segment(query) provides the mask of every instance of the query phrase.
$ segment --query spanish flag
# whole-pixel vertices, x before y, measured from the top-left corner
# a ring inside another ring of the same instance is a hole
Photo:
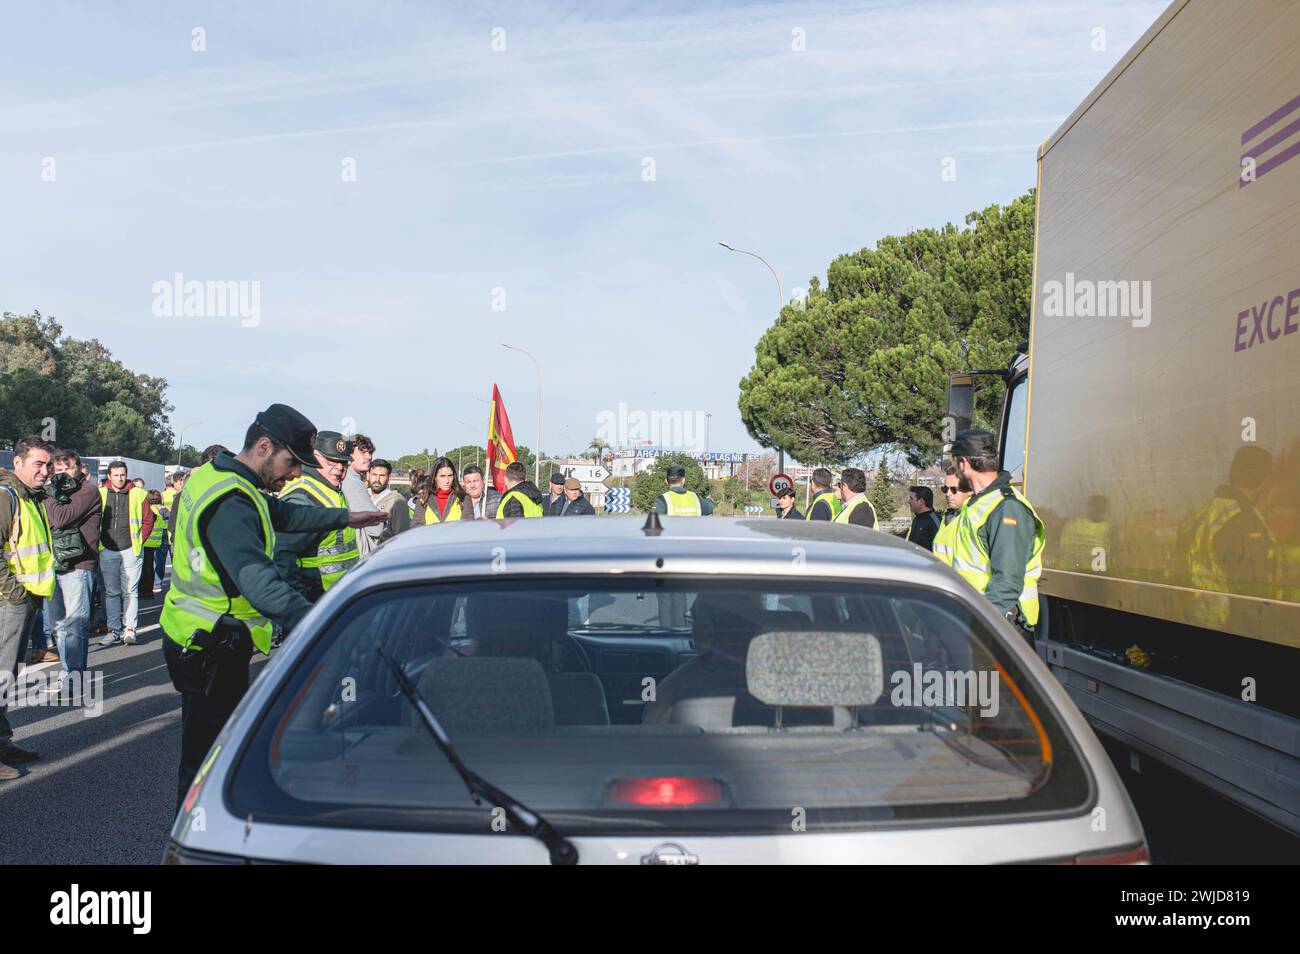
[[[487,446],[487,455],[493,484],[498,492],[506,492],[505,471],[508,465],[517,460],[511,425],[498,388],[494,383],[490,413]]]

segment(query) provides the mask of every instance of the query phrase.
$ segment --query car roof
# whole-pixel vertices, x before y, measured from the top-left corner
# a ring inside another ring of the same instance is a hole
[[[956,576],[926,550],[886,533],[857,526],[828,522],[735,517],[661,517],[661,532],[646,532],[647,516],[602,516],[587,518],[519,518],[495,521],[463,521],[413,528],[385,542],[347,576],[374,583],[373,577],[421,569],[426,576],[459,575],[462,567],[486,572],[489,559],[504,559],[510,568],[535,572],[699,572],[705,562],[712,572],[725,572],[729,565],[744,573],[851,576],[919,581],[949,589]]]

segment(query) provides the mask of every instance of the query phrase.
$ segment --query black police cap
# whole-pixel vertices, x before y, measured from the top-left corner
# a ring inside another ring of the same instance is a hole
[[[254,424],[260,427],[271,440],[288,448],[295,459],[304,464],[312,465],[316,463],[312,450],[316,432],[314,424],[297,410],[287,405],[278,403],[271,405],[255,417]]]
[[[971,428],[960,431],[955,435],[953,442],[949,445],[948,452],[952,457],[978,458],[988,456],[997,456],[997,440],[995,435],[987,430]]]
[[[335,431],[322,431],[317,434],[315,442],[315,449],[328,460],[337,461],[350,461],[354,445],[354,441]]]
[[[685,478],[686,474],[686,469],[680,465],[672,465],[667,468],[666,475],[668,479],[672,479]]]

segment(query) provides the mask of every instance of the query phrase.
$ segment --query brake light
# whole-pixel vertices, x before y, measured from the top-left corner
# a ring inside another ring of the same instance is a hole
[[[617,780],[610,787],[609,798],[613,803],[645,807],[679,807],[721,803],[723,794],[721,784],[717,779],[681,777],[624,778]]]

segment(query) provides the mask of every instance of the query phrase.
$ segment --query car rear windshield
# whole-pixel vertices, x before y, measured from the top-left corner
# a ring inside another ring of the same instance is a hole
[[[358,596],[317,633],[304,656],[286,673],[241,755],[227,794],[234,814],[293,823],[442,831],[490,831],[494,805],[476,805],[425,729],[377,650],[381,645],[416,686],[467,765],[571,835],[666,829],[762,833],[841,829],[1077,811],[1086,806],[1091,787],[1075,747],[1032,679],[971,609],[948,595],[916,587],[848,582],[602,578],[584,586],[571,578],[468,581],[387,588]]]

